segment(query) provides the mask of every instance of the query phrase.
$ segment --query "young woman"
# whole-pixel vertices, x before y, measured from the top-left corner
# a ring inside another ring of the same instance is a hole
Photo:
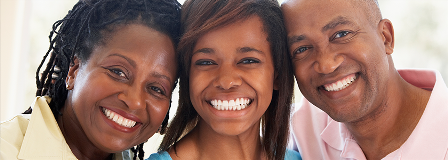
[[[296,151],[286,150],[291,100],[293,92],[293,82],[292,69],[287,52],[286,35],[279,6],[276,1],[264,0],[232,0],[222,1],[200,0],[187,0],[182,8],[182,28],[184,32],[179,44],[180,61],[182,70],[180,76],[180,94],[179,107],[176,115],[169,126],[158,153],[151,155],[149,159],[233,159],[300,159],[300,155]]]
[[[50,47],[37,71],[37,97],[32,106],[32,113],[19,115],[8,121],[1,124],[1,159],[28,159],[33,158],[52,159],[122,159],[137,158],[136,153],[130,154],[127,150],[131,147],[135,152],[140,151],[138,158],[143,159],[142,144],[156,132],[165,129],[172,91],[175,86],[177,75],[175,48],[178,41],[180,21],[180,4],[174,0],[80,0],[63,19],[56,22],[50,35]],[[41,73],[41,66],[48,60],[45,70]],[[133,149],[137,145],[137,149]]]

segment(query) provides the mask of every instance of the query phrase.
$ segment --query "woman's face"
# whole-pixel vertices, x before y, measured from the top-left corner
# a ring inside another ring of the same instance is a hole
[[[75,60],[75,65],[71,67],[67,79],[70,90],[65,108],[72,116],[73,126],[64,126],[65,130],[70,127],[74,130],[83,130],[89,141],[101,150],[111,153],[122,151],[145,141],[153,135],[159,128],[168,110],[172,91],[176,77],[176,64],[174,46],[168,36],[145,26],[136,24],[130,24],[115,30],[104,42],[94,47],[92,54],[87,61]]]
[[[258,16],[253,16],[245,20],[237,22],[211,31],[199,38],[194,48],[190,70],[190,98],[193,105],[203,121],[216,132],[226,135],[238,135],[251,129],[257,133],[261,116],[265,113],[271,101],[274,87],[274,66],[269,42],[267,40],[267,35],[263,30],[262,22]]]

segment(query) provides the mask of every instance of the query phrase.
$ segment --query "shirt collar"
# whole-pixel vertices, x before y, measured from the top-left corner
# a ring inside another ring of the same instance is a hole
[[[345,124],[337,122],[332,119],[330,119],[330,121],[327,126],[323,131],[321,134],[321,138],[331,147],[342,152],[340,156],[343,158],[362,159],[366,159],[361,149],[357,143],[352,137],[350,132],[348,130],[344,125]]]
[[[402,75],[414,77],[412,81],[409,79],[405,79],[405,80],[418,87],[427,89],[432,91],[430,98],[423,114],[418,124],[406,142],[402,146],[398,154],[403,159],[443,159],[447,156],[448,146],[448,128],[444,127],[448,122],[448,101],[447,97],[448,93],[448,89],[439,72],[435,71],[413,70],[405,70],[399,72]]]
[[[19,152],[18,159],[47,159],[68,160],[77,159],[67,144],[54,116],[48,104],[51,98],[48,97],[36,97],[36,98],[32,105],[33,109],[29,123],[22,144],[22,146]],[[114,160],[124,160],[131,159],[131,155],[128,149],[124,151],[119,153],[114,153]]]
[[[54,117],[52,112],[49,107],[47,101],[47,97],[37,97],[32,105],[33,107],[33,111],[31,117],[18,157],[20,159],[76,159],[76,158],[71,151],[64,138]]]
[[[444,156],[448,155],[447,151],[448,149],[448,128],[440,126],[448,124],[448,118],[445,117],[448,115],[448,100],[446,96],[448,93],[448,89],[439,72],[435,71],[409,69],[407,70],[398,70],[399,74],[409,83],[420,88],[433,91],[432,92],[426,108],[418,124],[406,142],[402,146],[400,151],[404,153],[399,154],[402,159],[427,159],[429,155],[440,157],[436,159],[444,159]],[[330,121],[321,134],[321,138],[331,147],[341,151],[341,157],[345,158],[366,159],[360,147],[352,137],[350,133],[343,123],[337,122],[330,118]],[[429,153],[422,153],[424,152],[431,152]]]

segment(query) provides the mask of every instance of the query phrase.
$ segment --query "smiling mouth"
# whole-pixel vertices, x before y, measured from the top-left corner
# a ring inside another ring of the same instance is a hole
[[[248,105],[249,106],[252,101],[253,100],[251,100],[247,98],[238,98],[234,100],[220,100],[214,99],[216,100],[211,100],[210,103],[213,107],[214,108],[221,111],[224,110],[230,110],[232,111],[245,109]]]
[[[356,74],[352,74],[336,82],[329,84],[323,85],[323,88],[327,91],[331,92],[332,91],[339,91],[344,89],[351,85],[357,78]]]
[[[115,112],[114,112],[103,107],[102,106],[102,111],[104,115],[106,115],[107,118],[113,121],[119,125],[127,128],[131,128],[135,126],[136,122],[136,121],[131,120],[124,117]]]

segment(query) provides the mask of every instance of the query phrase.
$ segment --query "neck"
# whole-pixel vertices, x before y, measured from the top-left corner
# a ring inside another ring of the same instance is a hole
[[[64,107],[62,110],[62,115],[58,117],[57,122],[65,139],[66,142],[70,148],[72,152],[76,157],[81,160],[91,160],[96,159],[100,160],[111,159],[112,155],[111,153],[107,153],[103,151],[98,148],[92,143],[90,141],[79,124],[75,115],[70,105],[69,99],[67,99]]]
[[[259,123],[257,123],[251,127],[245,132],[238,135],[225,135],[215,132],[207,123],[200,119],[196,127],[187,135],[179,141],[176,145],[176,149],[177,155],[171,148],[170,154],[173,160],[180,159],[231,159],[235,160],[242,159],[265,159],[265,153],[263,149],[261,144],[260,133],[260,127]]]
[[[404,144],[418,123],[425,109],[430,96],[431,92],[416,87],[408,83],[398,75],[397,71],[390,80],[393,83],[389,83],[385,98],[374,113],[366,118],[356,122],[345,123],[345,124],[363,151],[367,159],[380,159],[399,148]]]

